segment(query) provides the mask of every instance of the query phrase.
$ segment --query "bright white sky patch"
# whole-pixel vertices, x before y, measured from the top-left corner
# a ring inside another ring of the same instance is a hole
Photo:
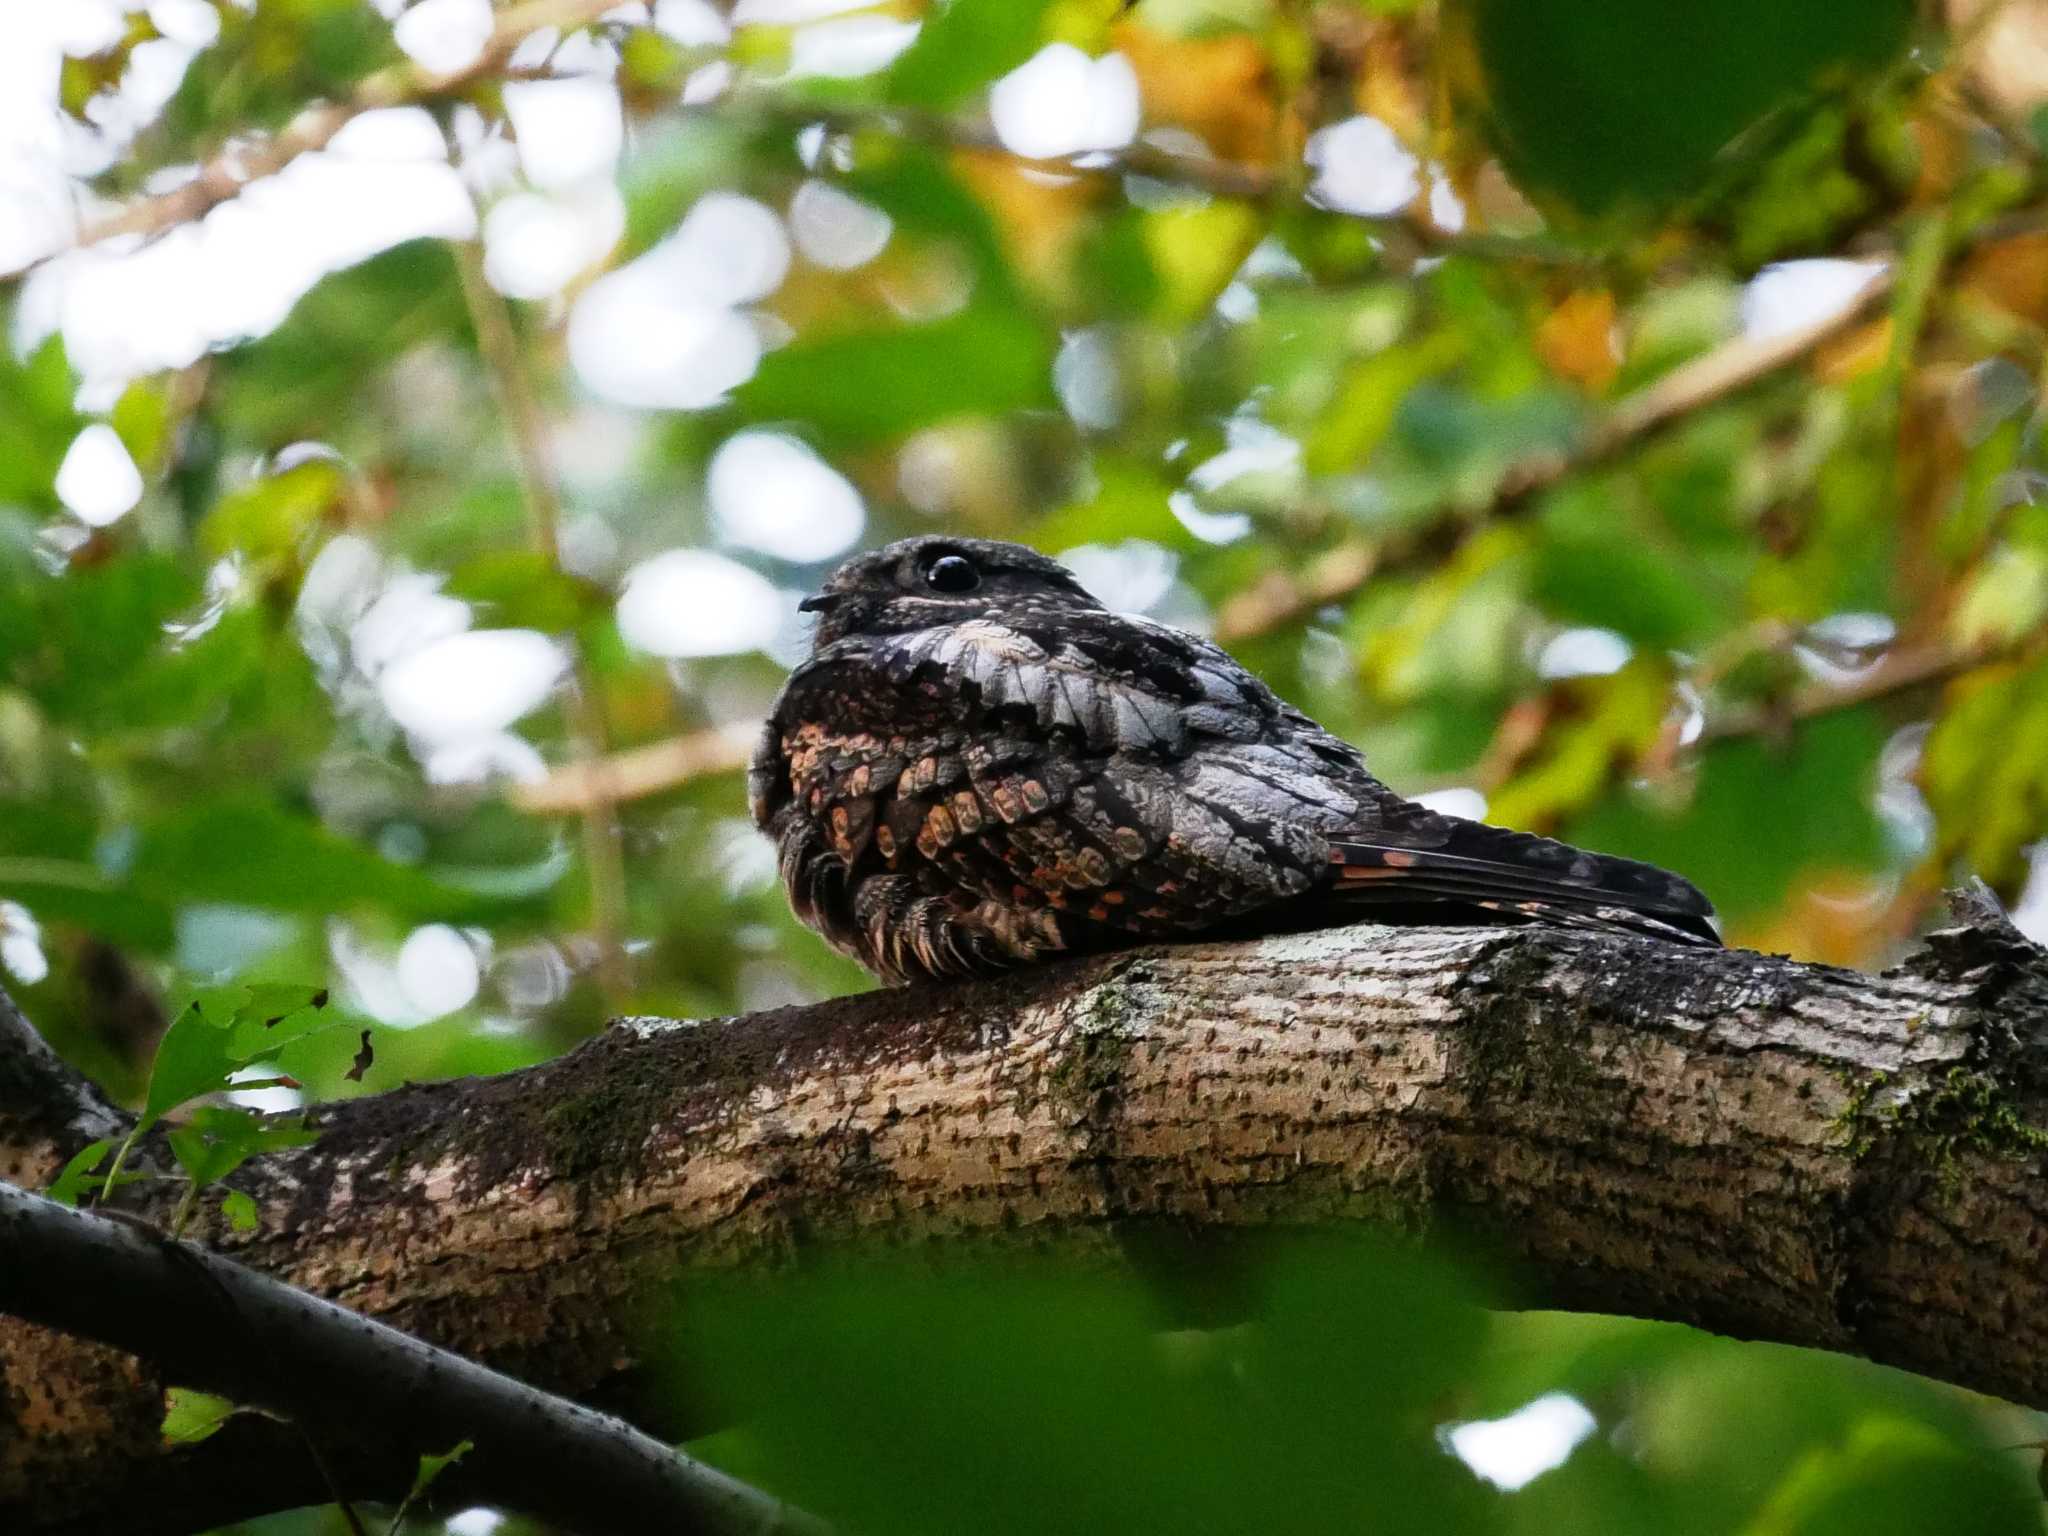
[[[378,680],[379,695],[392,718],[418,741],[431,745],[454,743],[497,733],[544,702],[566,669],[566,657],[556,641],[533,629],[466,630],[408,652],[385,668]]]
[[[287,1113],[303,1104],[303,1095],[299,1090],[280,1086],[276,1087],[230,1091],[228,1097],[232,1104],[264,1114]],[[229,1075],[229,1082],[248,1082],[274,1079],[279,1074],[275,1062],[263,1062],[238,1069]]]
[[[1430,178],[1429,209],[1431,221],[1440,229],[1448,233],[1457,233],[1463,230],[1467,216],[1463,201],[1448,178],[1439,174],[1432,174]]]
[[[1122,419],[1121,381],[1113,333],[1104,327],[1090,327],[1067,334],[1054,361],[1053,382],[1064,408],[1077,425],[1097,431],[1113,429]]]
[[[408,572],[393,576],[350,626],[349,652],[358,670],[370,678],[411,652],[468,629],[472,617],[469,604],[439,591],[439,576]],[[362,576],[357,552],[366,546],[364,541],[338,539],[330,543],[309,572],[300,609],[315,617],[308,594],[319,577],[324,609],[330,600],[336,612],[342,612],[351,589],[343,585]],[[334,576],[327,577],[331,557]]]
[[[767,648],[781,629],[786,604],[781,593],[760,574],[721,556],[700,550],[675,549],[645,560],[627,573],[617,607],[617,620],[622,637],[635,648],[657,656],[684,658],[734,654]]]
[[[2048,842],[2037,844],[2031,849],[2029,877],[2019,899],[2010,912],[2010,919],[2021,932],[2037,943],[2048,944]]]
[[[714,525],[724,540],[794,563],[807,564],[827,560],[851,547],[859,538],[867,515],[861,497],[853,485],[797,439],[783,434],[748,430],[731,438],[715,452],[708,469],[708,496]]]
[[[624,230],[625,206],[614,184],[606,180],[557,194],[515,193],[500,200],[491,209],[484,222],[485,270],[491,285],[510,297],[534,301],[554,296],[573,279],[600,261],[614,246]]]
[[[577,302],[568,327],[569,355],[581,378],[595,392],[618,403],[637,407],[693,410],[716,404],[731,390],[753,375],[762,351],[760,336],[749,318],[736,310],[678,302],[659,276],[636,262],[593,283]]]
[[[328,142],[328,153],[354,159],[437,162],[446,158],[446,141],[430,113],[420,107],[397,107],[368,111],[351,118]]]
[[[790,243],[781,221],[772,209],[752,198],[716,191],[698,200],[676,231],[641,259],[661,268],[663,276],[686,299],[702,304],[741,305],[765,298],[781,285],[791,263]]]
[[[1317,202],[1338,211],[1367,216],[1393,215],[1407,207],[1421,190],[1419,161],[1400,142],[1390,127],[1376,118],[1362,114],[1314,132],[1303,150],[1305,162],[1317,172],[1309,192]]]
[[[400,948],[395,965],[397,984],[407,1003],[425,1020],[440,1017],[466,1006],[476,995],[480,981],[479,962],[474,948],[456,929],[444,924],[432,924],[414,930]]]
[[[1069,44],[1056,42],[996,82],[990,94],[990,114],[998,138],[1009,151],[1028,158],[1053,158],[1121,148],[1135,140],[1141,118],[1137,79],[1128,58],[1116,52],[1095,59]]]
[[[892,222],[887,214],[823,181],[809,179],[800,186],[791,201],[788,219],[797,247],[811,263],[832,270],[850,270],[866,264],[881,253],[890,238]]]
[[[603,79],[579,78],[515,83],[505,87],[503,95],[525,173],[536,186],[546,189],[566,187],[612,172],[623,146],[623,121],[618,89]]]
[[[95,528],[110,525],[134,507],[141,498],[144,484],[131,456],[111,426],[97,422],[84,428],[71,444],[55,477],[55,491],[60,500],[82,521]]]
[[[792,35],[789,71],[790,78],[859,78],[887,67],[914,42],[921,25],[874,14],[821,23],[801,28]]]
[[[113,399],[128,380],[148,372],[187,366],[215,346],[269,333],[320,278],[417,236],[466,240],[477,228],[473,203],[457,175],[443,162],[318,152],[301,156],[278,175],[254,182],[199,223],[182,226],[137,249],[132,241],[114,241],[62,256],[36,269],[24,285],[17,318],[20,344],[31,346],[54,329],[63,332],[69,360],[85,379],[82,398],[89,406]],[[395,114],[357,144],[385,148],[417,142],[410,115]]]
[[[686,79],[679,98],[681,105],[688,107],[707,105],[721,97],[730,87],[736,77],[736,72],[729,60],[716,59],[693,71]]]
[[[481,55],[494,27],[489,0],[421,0],[398,18],[394,28],[395,41],[420,67],[437,74],[452,74],[473,64]]]
[[[653,13],[653,27],[686,47],[721,47],[730,41],[731,29],[724,16],[706,0],[657,0]]]
[[[1291,495],[1304,479],[1301,443],[1296,438],[1249,415],[1234,416],[1226,425],[1226,448],[1194,468],[1187,476],[1187,483],[1196,492],[1211,493],[1235,486],[1251,494]]]
[[[1488,802],[1484,794],[1474,788],[1458,786],[1427,792],[1413,797],[1416,802],[1438,813],[1473,820],[1482,820],[1485,816]]]
[[[734,308],[773,293],[786,275],[791,257],[788,239],[778,215],[758,201],[728,193],[712,193],[698,201],[677,231],[638,259],[592,283],[573,308],[568,330],[569,357],[590,388],[622,405],[693,410],[713,404],[755,372],[763,345],[753,319]]]
[[[1063,551],[1056,558],[1071,569],[1084,587],[1114,612],[1146,613],[1160,603],[1173,587],[1179,562],[1173,553],[1148,540],[1128,539],[1114,545],[1086,544]]]
[[[1885,270],[1886,262],[1821,258],[1769,264],[1748,283],[1739,302],[1743,336],[1752,341],[1770,340],[1824,322],[1846,311]]]
[[[0,962],[14,978],[25,985],[36,985],[48,975],[48,964],[42,948],[39,924],[27,909],[12,901],[0,901]]]
[[[204,49],[217,40],[220,28],[219,12],[205,0],[153,0],[146,10],[152,24],[160,34],[189,48]]]
[[[1567,1394],[1551,1392],[1503,1418],[1449,1426],[1439,1431],[1440,1441],[1480,1477],[1511,1493],[1565,1462],[1575,1448],[1597,1429],[1596,1421],[1584,1406]]]
[[[48,24],[53,28],[58,42],[65,51],[82,57],[116,46],[124,32],[122,9],[108,0],[67,0],[67,4],[33,8],[45,13]],[[22,7],[23,12],[33,15],[30,7]]]
[[[1621,669],[1632,656],[1632,647],[1626,638],[1612,630],[1594,627],[1578,627],[1562,631],[1545,645],[1537,661],[1537,671],[1541,677],[1553,679],[1611,674]]]
[[[71,27],[89,26],[95,16],[111,23],[117,37],[122,18],[110,8],[83,4],[18,9],[25,15],[10,18],[12,34],[0,43],[0,273],[14,272],[60,247],[70,236],[73,220],[70,182],[63,172],[59,118],[53,109],[61,65],[60,44],[67,17]]]

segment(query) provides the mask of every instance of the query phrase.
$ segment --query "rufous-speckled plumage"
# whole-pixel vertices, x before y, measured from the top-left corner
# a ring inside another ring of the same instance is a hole
[[[806,606],[820,615],[813,655],[791,674],[766,726],[749,779],[754,820],[777,842],[781,875],[797,916],[885,981],[990,972],[1058,955],[1163,938],[1387,918],[1411,921],[1534,920],[1718,944],[1708,901],[1687,882],[1658,868],[1431,811],[1396,794],[1370,775],[1361,753],[1282,701],[1215,645],[1172,627],[1104,609],[1060,564],[1018,545],[923,536],[847,561]]]

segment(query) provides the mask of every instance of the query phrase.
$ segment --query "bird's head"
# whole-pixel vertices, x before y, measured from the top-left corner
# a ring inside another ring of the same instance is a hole
[[[1102,607],[1059,562],[1017,544],[930,534],[901,540],[844,562],[800,609],[820,615],[814,645],[818,650],[846,636],[894,634],[982,619],[999,621],[1022,616],[1056,619],[1061,612],[1100,611]]]

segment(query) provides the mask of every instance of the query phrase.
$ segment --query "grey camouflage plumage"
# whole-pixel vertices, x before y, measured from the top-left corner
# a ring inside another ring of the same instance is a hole
[[[1430,811],[1395,794],[1371,775],[1360,753],[1281,700],[1215,645],[1180,630],[1104,609],[1058,564],[1017,546],[965,539],[907,539],[846,563],[807,606],[823,611],[813,655],[792,673],[765,729],[749,778],[753,817],[778,843],[781,876],[797,915],[885,981],[988,972],[1056,955],[1166,937],[1386,917],[1431,921],[1506,917],[1642,933],[1684,942],[1717,943],[1706,900],[1684,880],[1652,867]],[[940,560],[964,561],[976,581],[971,591],[935,591],[932,572]]]

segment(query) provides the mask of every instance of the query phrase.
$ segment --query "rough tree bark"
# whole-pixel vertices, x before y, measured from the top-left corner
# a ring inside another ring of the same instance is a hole
[[[268,1157],[236,1176],[263,1208],[258,1231],[201,1234],[236,1259],[553,1390],[612,1406],[631,1401],[635,1322],[671,1295],[676,1268],[763,1260],[832,1237],[1074,1234],[1113,1249],[1124,1225],[1162,1219],[1198,1230],[1360,1219],[1480,1233],[1518,1261],[1519,1301],[1685,1321],[1735,1335],[1846,1350],[2037,1406],[2048,1405],[2048,1186],[2048,958],[1988,911],[1972,910],[1900,968],[1877,977],[1776,959],[1537,929],[1349,929],[1126,953],[971,986],[898,991],[702,1024],[630,1019],[557,1062],[496,1078],[414,1086],[315,1110],[318,1144]],[[152,1367],[0,1319],[0,1528],[92,1530],[146,1510],[160,1529],[220,1462],[157,1444]],[[0,1017],[0,1171],[33,1185],[115,1113],[44,1057],[8,1040]],[[274,1480],[320,1498],[281,1440],[266,1447]]]

